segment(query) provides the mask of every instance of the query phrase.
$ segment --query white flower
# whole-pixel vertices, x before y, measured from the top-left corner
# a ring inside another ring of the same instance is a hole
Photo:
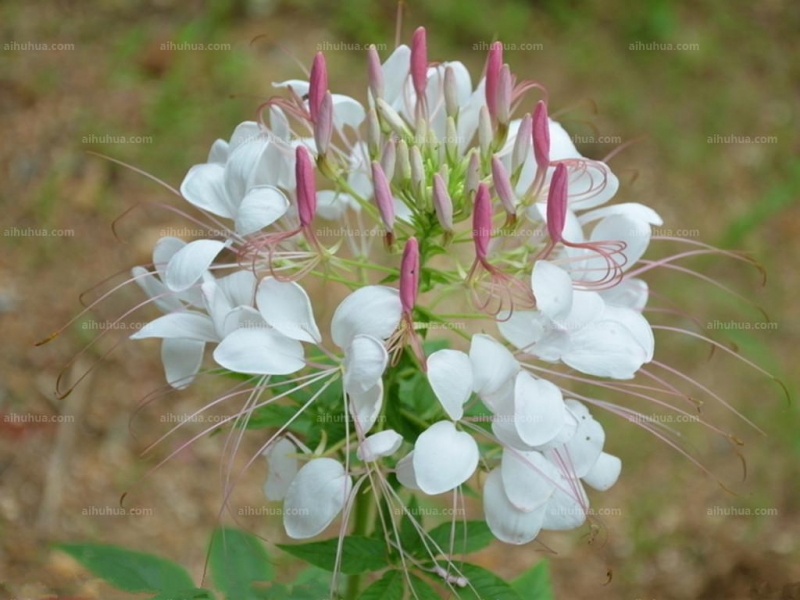
[[[331,458],[315,458],[305,464],[293,479],[286,492],[284,504],[284,525],[287,535],[294,539],[306,539],[314,537],[326,529],[342,510],[347,502],[352,489],[352,479],[345,471],[341,463]]]
[[[620,306],[607,306],[598,292],[575,291],[569,274],[549,262],[537,261],[533,269],[531,284],[537,303],[538,311],[517,311],[498,324],[500,331],[509,342],[525,352],[551,362],[560,361],[586,374],[619,379],[631,379],[638,369],[653,358],[654,342],[651,327],[638,311]]]

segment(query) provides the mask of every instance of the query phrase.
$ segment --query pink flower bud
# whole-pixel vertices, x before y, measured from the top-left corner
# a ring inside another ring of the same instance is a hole
[[[368,51],[368,70],[369,88],[374,99],[382,98],[384,93],[384,82],[380,59],[375,44],[369,46]]]
[[[496,112],[495,116],[498,123],[505,125],[509,122],[511,110],[512,84],[513,86],[510,68],[507,64],[502,67],[500,72],[497,86],[496,107]]]
[[[561,241],[566,218],[568,198],[568,175],[566,166],[559,162],[551,179],[547,202],[547,229],[552,242],[557,243]]]
[[[313,132],[318,154],[323,157],[326,153],[331,139],[333,127],[333,104],[331,92],[325,92],[318,110],[317,118],[313,123]]]
[[[393,233],[393,228],[395,216],[394,211],[394,204],[390,186],[386,176],[381,166],[377,161],[372,161],[372,175],[375,200],[383,222],[388,233]]]
[[[480,183],[476,193],[474,203],[473,226],[473,239],[476,251],[476,255],[479,261],[485,262],[488,254],[488,247],[491,239],[492,227],[492,211],[491,200],[488,188],[485,183]]]
[[[399,287],[400,298],[403,312],[410,315],[415,305],[418,292],[420,263],[419,249],[418,240],[414,237],[410,237],[406,243],[403,253],[401,263]]]
[[[490,117],[495,117],[497,113],[496,110],[497,95],[500,73],[503,62],[503,47],[501,42],[496,41],[491,44],[487,58],[485,70],[485,90],[486,104]]]
[[[444,231],[448,232],[452,232],[453,228],[453,207],[452,200],[447,190],[447,187],[441,175],[437,172],[433,178],[433,201],[434,207],[438,221]]]
[[[320,106],[323,100],[325,94],[328,90],[328,75],[324,56],[322,52],[317,52],[314,58],[310,74],[308,97],[309,109],[312,122],[316,121]]]
[[[470,156],[465,177],[465,191],[468,196],[472,195],[477,191],[480,180],[480,158],[478,152],[472,149]]]
[[[516,215],[516,198],[512,188],[509,176],[505,167],[496,155],[492,159],[492,175],[495,190],[502,203],[504,208],[509,215]]]
[[[390,180],[394,177],[396,160],[396,143],[394,139],[389,138],[384,145],[380,160],[381,165],[388,180]]]
[[[410,65],[413,86],[418,98],[424,98],[426,93],[427,83],[427,71],[428,65],[426,31],[424,27],[418,27],[413,35],[411,48]]]
[[[455,77],[455,73],[451,66],[447,66],[445,70],[443,89],[444,87],[445,108],[447,116],[457,116],[459,109],[458,94],[457,85]]]
[[[538,167],[541,171],[548,168],[550,161],[550,146],[549,123],[546,104],[540,100],[537,104],[534,111],[533,116],[532,135],[535,159]]]
[[[310,225],[314,218],[316,211],[316,191],[313,164],[309,153],[306,147],[302,145],[298,145],[295,152],[296,156],[295,168],[296,184],[296,191],[299,217],[301,225],[304,228]]]
[[[530,114],[526,113],[520,123],[512,153],[512,172],[514,172],[523,165],[530,151],[532,142],[532,118]]]

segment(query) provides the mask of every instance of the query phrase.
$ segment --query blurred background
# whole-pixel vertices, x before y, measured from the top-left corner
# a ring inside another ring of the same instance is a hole
[[[664,422],[683,434],[683,446],[712,476],[638,426],[602,414],[608,451],[623,457],[623,478],[610,492],[594,496],[599,532],[593,538],[584,530],[541,537],[543,543],[513,549],[495,543],[475,560],[509,577],[547,556],[558,600],[800,598],[800,431],[797,398],[800,191],[800,3],[787,0],[736,1],[516,0],[407,1],[401,30],[404,44],[418,24],[428,27],[430,60],[462,60],[478,79],[490,41],[506,43],[505,58],[519,77],[535,79],[549,88],[550,103],[587,157],[602,158],[626,141],[639,140],[610,161],[623,183],[617,201],[639,201],[654,207],[666,220],[660,233],[751,252],[769,274],[764,287],[757,269],[720,257],[690,261],[685,264],[730,286],[743,300],[679,271],[649,277],[656,305],[683,310],[694,318],[681,324],[720,341],[784,380],[794,401],[787,402],[778,384],[732,357],[684,336],[657,334],[657,357],[716,392],[767,434],[763,436],[706,394],[702,417],[739,436],[741,458],[726,440],[692,423]],[[54,541],[95,540],[160,553],[202,575],[208,540],[220,510],[219,458],[224,436],[204,438],[140,481],[141,476],[178,446],[172,440],[146,460],[138,455],[165,428],[164,411],[189,412],[200,405],[196,390],[159,400],[154,410],[135,412],[141,401],[164,381],[156,345],[129,344],[106,357],[66,400],[54,400],[54,381],[68,361],[140,295],[126,289],[67,328],[59,339],[37,349],[34,344],[80,312],[80,295],[108,277],[148,260],[155,239],[187,223],[165,209],[138,210],[110,225],[135,203],[145,200],[177,205],[169,193],[144,177],[90,154],[94,151],[134,165],[177,187],[189,166],[204,160],[212,140],[227,135],[272,93],[271,82],[300,77],[318,49],[325,50],[334,90],[365,99],[365,45],[377,43],[384,58],[394,46],[397,4],[376,0],[48,1],[5,1],[0,8],[0,431],[0,598],[123,598],[49,546]],[[261,516],[239,514],[239,524],[271,540],[282,541],[280,530]],[[64,376],[73,381],[114,345],[104,342],[82,354]],[[239,505],[261,503],[262,464],[236,494]],[[651,257],[688,248],[654,241]],[[127,513],[115,512],[125,490]],[[107,337],[121,340],[131,332],[111,331]]]

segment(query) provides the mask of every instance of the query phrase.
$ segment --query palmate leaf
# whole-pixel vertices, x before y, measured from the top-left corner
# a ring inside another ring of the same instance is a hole
[[[360,594],[359,600],[403,600],[404,592],[404,576],[402,572],[398,570],[391,570],[386,572],[383,576],[368,587]]]
[[[60,550],[70,555],[87,569],[116,588],[130,592],[176,592],[180,590],[192,590],[196,589],[190,576],[182,566],[156,555],[135,551],[108,544],[86,543],[66,543],[55,546]]]
[[[223,592],[227,600],[254,600],[259,597],[252,584],[273,581],[274,572],[268,556],[261,541],[253,535],[236,529],[223,527],[216,530],[212,538],[209,562],[212,580],[216,588]]]
[[[511,582],[511,586],[523,597],[532,600],[554,600],[554,596],[550,579],[547,562],[542,560]]]
[[[350,575],[380,570],[388,565],[385,542],[381,539],[354,535],[344,538],[340,568],[342,573]],[[294,556],[326,571],[333,571],[335,567],[338,543],[338,537],[327,540],[303,544],[278,544],[279,548]]]

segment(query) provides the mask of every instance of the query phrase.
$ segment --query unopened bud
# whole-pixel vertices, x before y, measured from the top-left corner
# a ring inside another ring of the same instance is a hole
[[[553,174],[550,185],[547,201],[547,229],[552,242],[556,243],[561,241],[566,218],[568,199],[568,174],[566,166],[562,163],[558,163]]]
[[[395,217],[394,208],[394,202],[390,186],[386,176],[381,166],[377,161],[372,161],[372,175],[375,199],[383,224],[389,235],[393,234],[393,229]]]
[[[532,141],[532,118],[530,114],[526,113],[521,121],[518,129],[512,154],[512,173],[514,173],[523,166],[528,155],[531,149]]]
[[[508,173],[505,167],[496,155],[492,159],[491,165],[492,169],[492,176],[495,190],[502,203],[504,208],[509,216],[516,216],[516,198],[513,191]]]
[[[310,74],[308,96],[309,110],[312,122],[316,121],[319,110],[325,94],[328,90],[328,77],[325,59],[322,52],[317,52],[314,58]]]
[[[452,232],[453,228],[453,206],[451,198],[447,190],[446,184],[442,176],[438,173],[433,176],[433,203],[437,218],[440,225],[445,232]]]
[[[448,65],[445,69],[444,78],[444,94],[446,115],[453,117],[457,117],[459,111],[458,90],[455,76],[455,72],[452,67]]]
[[[299,218],[302,229],[308,227],[312,222],[316,212],[316,191],[314,175],[314,169],[309,152],[304,145],[298,145],[295,152],[295,166],[296,192]]]
[[[414,237],[410,237],[406,243],[403,253],[401,261],[399,288],[399,293],[403,312],[407,314],[411,313],[415,305],[418,292],[420,263],[419,249],[418,240]]]
[[[394,177],[396,161],[396,143],[391,137],[384,145],[380,161],[382,167],[387,178],[390,180]]]
[[[384,92],[384,85],[383,74],[380,59],[376,48],[373,43],[368,49],[368,68],[369,88],[375,101],[379,98],[383,98]]]
[[[326,153],[331,139],[333,127],[333,104],[331,92],[325,92],[317,114],[317,118],[313,123],[313,132],[318,154],[323,157]]]
[[[550,146],[549,121],[545,102],[540,100],[537,104],[533,113],[532,130],[532,138],[535,158],[538,167],[540,171],[548,168],[550,161]]]
[[[503,47],[501,42],[496,41],[491,44],[487,58],[485,70],[485,90],[486,106],[488,109],[490,118],[497,116],[497,96],[500,73],[503,63]]]

